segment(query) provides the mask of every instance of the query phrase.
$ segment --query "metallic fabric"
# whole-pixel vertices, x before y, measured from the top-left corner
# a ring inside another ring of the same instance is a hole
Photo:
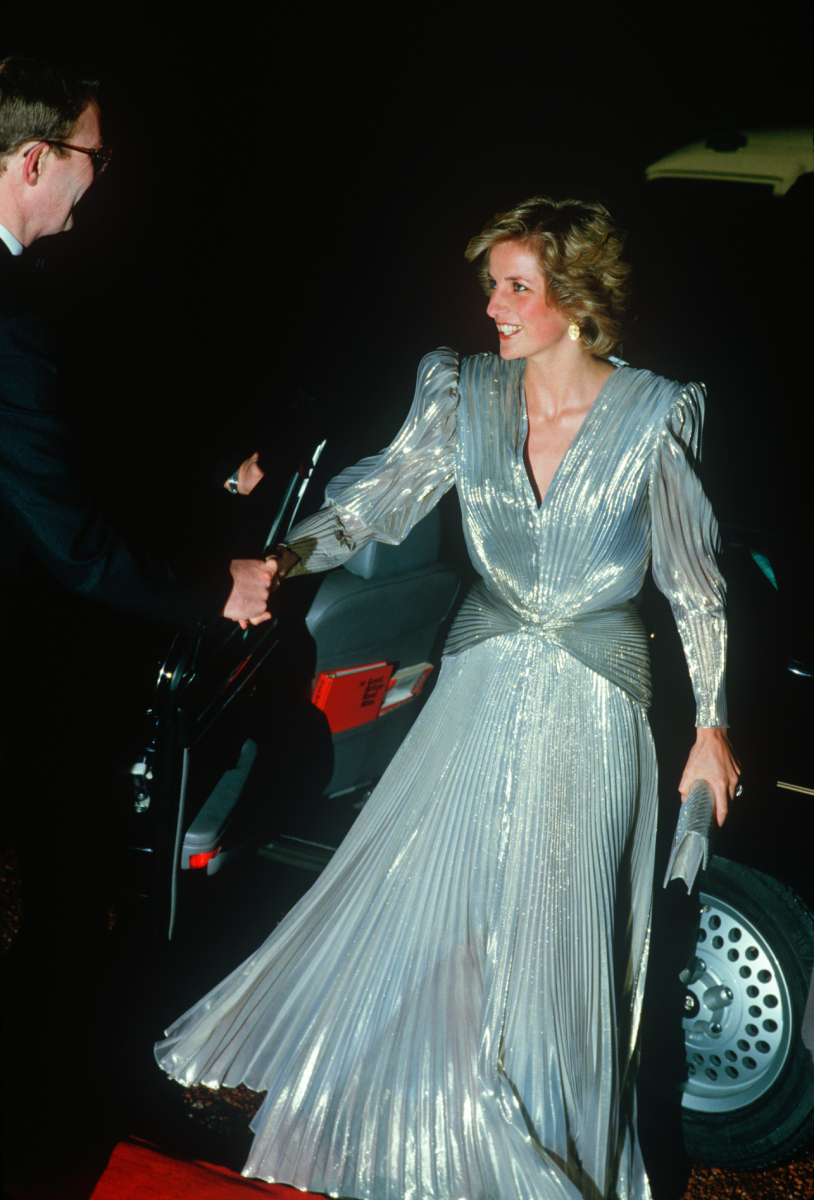
[[[681,879],[685,883],[688,893],[692,892],[699,871],[706,870],[717,827],[715,795],[711,786],[705,779],[697,779],[692,785],[685,802],[681,804],[679,816],[664,881],[664,888],[674,879]]]
[[[459,491],[469,552],[481,578],[466,599],[451,631],[437,686],[403,746],[325,872],[254,955],[168,1030],[155,1052],[164,1070],[185,1084],[245,1085],[268,1094],[252,1125],[256,1139],[243,1173],[333,1195],[372,1200],[647,1200],[650,1194],[635,1133],[634,1060],[648,946],[656,806],[656,765],[646,717],[649,681],[645,635],[632,605],[651,556],[657,582],[670,598],[685,646],[702,724],[723,724],[724,593],[714,557],[717,528],[692,466],[700,445],[703,393],[619,364],[598,395],[539,507],[521,456],[527,428],[522,364],[483,354],[463,361],[443,349],[424,358],[409,419],[391,447],[334,480],[326,508],[297,527],[288,539],[306,571],[335,566],[372,537],[397,543],[453,483]]]

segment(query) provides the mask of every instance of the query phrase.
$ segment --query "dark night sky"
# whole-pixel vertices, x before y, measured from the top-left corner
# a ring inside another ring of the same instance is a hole
[[[86,20],[33,39],[6,33],[3,49],[56,51],[102,80],[104,109],[116,156],[112,170],[84,199],[74,233],[53,250],[92,280],[88,293],[120,362],[149,363],[154,388],[170,388],[174,412],[199,426],[250,425],[296,382],[312,389],[352,434],[353,453],[369,453],[395,432],[410,397],[417,361],[426,350],[446,343],[465,353],[494,346],[482,299],[462,250],[493,212],[538,192],[598,196],[636,237],[646,164],[731,122],[743,128],[811,124],[811,17],[808,3],[792,2],[753,11],[729,2],[661,9],[651,4],[540,6],[487,22],[467,8],[430,20],[414,8],[390,9],[381,27],[341,9],[289,11],[279,24],[253,17],[255,6],[232,5],[230,27],[172,24],[144,5],[126,34]],[[690,374],[706,370],[700,341],[698,370],[689,345]],[[168,354],[175,361],[168,385],[161,363]]]

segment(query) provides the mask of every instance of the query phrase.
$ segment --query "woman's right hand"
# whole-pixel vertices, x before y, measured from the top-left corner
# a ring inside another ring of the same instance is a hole
[[[265,561],[273,574],[271,590],[275,590],[286,576],[300,560],[298,555],[291,550],[287,545],[279,544],[271,555]]]

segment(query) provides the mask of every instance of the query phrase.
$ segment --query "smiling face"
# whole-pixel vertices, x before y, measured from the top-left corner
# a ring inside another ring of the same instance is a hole
[[[503,359],[534,358],[566,339],[570,321],[547,303],[545,281],[536,255],[531,247],[519,241],[503,241],[493,245],[489,255],[489,282],[492,294],[486,312],[496,322],[500,343],[500,354]]]

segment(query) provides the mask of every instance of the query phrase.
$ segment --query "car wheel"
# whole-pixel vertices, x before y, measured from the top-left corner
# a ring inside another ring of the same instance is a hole
[[[801,1041],[801,1025],[814,958],[814,917],[797,895],[785,885],[753,869],[714,856],[699,891],[702,910],[694,961],[681,977],[685,985],[684,1030],[688,1077],[682,1085],[682,1123],[687,1152],[695,1162],[746,1169],[764,1166],[792,1155],[814,1135],[814,1061]]]

